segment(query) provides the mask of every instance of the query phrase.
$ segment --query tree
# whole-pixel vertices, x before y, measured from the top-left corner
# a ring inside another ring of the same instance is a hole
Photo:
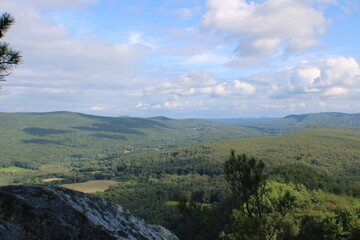
[[[19,51],[14,50],[10,48],[8,43],[4,42],[0,42],[0,81],[5,81],[5,77],[11,74],[11,70],[17,65],[21,63],[21,60],[22,56],[21,56]],[[11,26],[15,23],[15,19],[8,13],[3,13],[1,17],[0,18],[0,38],[3,38],[5,34]]]
[[[261,161],[258,161],[253,157],[250,158],[244,154],[238,155],[236,156],[234,150],[232,150],[229,158],[224,165],[224,169],[225,177],[236,201],[240,206],[245,205],[246,214],[251,218],[254,214],[262,217],[264,209],[261,204],[265,194],[266,186],[266,176],[264,173],[265,164]],[[251,200],[255,200],[252,204]]]
[[[276,239],[277,232],[286,228],[285,219],[286,215],[295,207],[295,197],[289,189],[280,188],[271,182],[267,181],[267,177],[264,171],[265,165],[263,161],[258,161],[254,158],[244,154],[236,155],[232,149],[229,159],[225,162],[224,167],[225,177],[228,183],[237,206],[233,211],[231,216],[232,220],[228,225],[222,235],[227,239],[233,240],[237,239],[252,240],[267,240]]]
[[[265,165],[263,161],[259,161],[244,154],[236,155],[235,151],[231,151],[230,157],[224,164],[224,174],[232,194],[232,198],[225,199],[224,204],[216,204],[209,207],[205,207],[201,204],[193,200],[182,198],[179,204],[180,209],[183,214],[191,217],[193,221],[193,226],[201,227],[207,237],[197,239],[246,240],[265,240],[286,239],[285,235],[290,231],[293,224],[287,217],[296,205],[295,189],[287,185],[269,181],[265,172]]]

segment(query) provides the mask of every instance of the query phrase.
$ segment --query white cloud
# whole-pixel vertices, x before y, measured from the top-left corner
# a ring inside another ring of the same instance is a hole
[[[174,112],[186,113],[188,117],[206,115],[237,117],[242,114],[278,115],[290,110],[299,111],[312,111],[351,108],[350,99],[360,99],[359,64],[355,58],[334,56],[318,60],[318,57],[330,52],[333,46],[316,53],[290,55],[287,53],[301,53],[315,46],[321,46],[320,36],[325,33],[330,21],[329,17],[340,11],[332,9],[325,14],[326,7],[335,1],[318,0],[207,0],[207,9],[203,17],[200,28],[194,24],[199,13],[204,10],[194,8],[183,0],[181,5],[172,5],[168,10],[160,12],[157,7],[163,3],[155,3],[154,14],[165,14],[174,18],[181,17],[184,21],[177,19],[168,24],[163,23],[164,16],[155,16],[148,22],[140,13],[138,18],[104,27],[95,35],[84,35],[84,33],[98,32],[99,25],[97,8],[88,6],[98,3],[100,7],[110,7],[106,1],[90,0],[0,0],[0,8],[13,14],[18,22],[10,29],[5,40],[15,49],[22,50],[24,61],[5,82],[1,91],[2,111],[50,111],[56,109],[89,112],[94,111],[98,114],[121,115],[148,115],[169,114],[178,117]],[[116,19],[109,15],[101,21]],[[86,30],[78,30],[84,21]],[[203,28],[216,34],[204,34]],[[131,6],[130,1],[128,5],[116,4],[111,6]],[[65,22],[63,16],[71,16]],[[205,2],[196,0],[196,5]],[[309,59],[298,64],[301,59]],[[122,14],[122,20],[128,17]]]
[[[278,52],[290,51],[293,52],[301,52],[320,44],[316,38],[326,32],[326,28],[329,23],[320,9],[314,7],[314,3],[322,2],[328,4],[333,3],[333,1],[312,0],[301,1],[297,0],[267,0],[259,2],[250,2],[243,0],[208,0],[207,5],[208,11],[203,17],[201,25],[204,29],[225,32],[223,33],[238,36],[240,39],[239,45],[236,50],[241,56],[264,55],[273,55]]]
[[[347,85],[351,86],[360,84],[360,66],[356,59],[351,57],[347,58],[343,57],[336,57],[338,58],[332,57],[334,58],[329,58],[324,61],[323,62],[321,67],[322,71],[322,75],[320,80],[318,84],[323,86],[324,85],[326,86],[330,84],[338,84],[338,83]]]
[[[132,32],[134,33],[130,33],[129,36],[129,40],[131,44],[138,44],[142,42],[142,36],[145,34],[141,32]]]
[[[89,109],[92,111],[101,111],[105,109],[105,106],[104,106],[100,104],[93,106]]]
[[[67,87],[81,86],[85,88],[90,86],[103,88],[107,85],[110,89],[114,84],[122,86],[129,85],[129,80],[132,76],[125,76],[141,65],[141,61],[143,57],[151,54],[151,48],[141,44],[132,45],[122,44],[110,44],[102,42],[96,38],[87,40],[80,41],[71,39],[69,32],[64,26],[57,24],[46,18],[44,18],[34,5],[24,4],[20,1],[6,1],[0,3],[0,7],[14,15],[16,19],[16,23],[10,30],[6,36],[6,40],[14,49],[21,50],[24,62],[14,73],[14,80],[10,83],[17,84],[27,82],[27,85],[37,84],[52,85],[55,83]],[[77,1],[74,3],[88,4],[95,3],[95,1],[87,1]],[[53,4],[57,3],[67,5],[69,1],[55,1]],[[45,1],[37,1],[33,4],[45,4]]]
[[[241,69],[246,69],[256,67],[267,64],[267,62],[268,64],[270,59],[266,57],[261,58],[255,57],[251,57],[247,56],[249,57],[242,57],[236,58],[226,63],[226,66],[230,68]]]
[[[181,100],[176,100],[174,101],[168,101],[163,104],[163,108],[168,109],[177,109],[182,110],[192,108],[201,109],[205,109],[207,108],[204,103],[203,101],[199,101]]]
[[[348,89],[344,87],[332,87],[330,88],[325,90],[324,92],[324,96],[343,96],[348,94]]]
[[[249,38],[243,40],[236,49],[236,52],[243,56],[248,56],[269,55],[273,55],[277,53],[278,51],[278,47],[281,41],[281,39],[277,38],[265,38],[253,39]]]
[[[327,105],[327,103],[325,102],[320,102],[319,105],[319,107],[326,107]]]
[[[289,109],[291,110],[295,110],[299,108],[303,108],[307,106],[306,105],[304,102],[298,102],[296,103],[290,103],[289,105]]]
[[[242,94],[247,95],[251,95],[255,93],[256,89],[253,85],[243,82],[242,82],[238,80],[234,80],[235,85],[235,89],[238,89]]]
[[[129,40],[130,44],[135,45],[141,45],[149,47],[153,49],[157,49],[158,48],[155,44],[148,42],[144,40],[144,33],[140,32],[133,32],[129,34]]]
[[[166,82],[160,85],[151,87],[146,87],[144,90],[144,96],[165,95],[169,95],[173,94],[181,96],[194,96],[198,95],[221,96],[228,96],[233,95],[242,96],[251,95],[255,93],[256,89],[253,85],[237,80],[222,82],[218,80],[212,75],[208,73],[197,71],[193,71],[188,74],[186,74],[179,76],[178,80],[174,82]]]
[[[136,108],[140,108],[144,107],[144,104],[142,102],[138,102],[140,103],[137,103]]]
[[[308,49],[314,46],[320,46],[321,44],[322,43],[318,40],[314,39],[305,39],[307,38],[301,39],[296,38],[290,40],[285,47],[285,52],[289,52],[300,53],[304,52]]]
[[[321,69],[315,66],[304,66],[294,71],[294,72],[290,80],[291,85],[290,87],[290,91],[295,92],[311,92],[316,91],[315,85],[315,81],[317,81],[321,76]]]
[[[263,104],[257,107],[257,110],[281,110],[286,108],[288,106],[286,106],[282,104],[272,104],[266,103],[268,104]]]
[[[304,62],[294,67],[278,73],[275,75],[270,73],[267,77],[269,79],[269,91],[271,92],[271,96],[277,98],[285,98],[298,97],[298,98],[314,96],[325,97],[345,97],[356,96],[360,88],[360,66],[356,59],[351,57],[340,57],[331,57],[323,59],[317,62]],[[266,79],[266,75],[262,77]]]
[[[331,57],[323,60],[317,63],[305,63],[295,68],[290,81],[290,92],[319,92],[323,91],[328,92],[324,95],[331,95],[332,92],[337,95],[346,93],[345,88],[348,87],[355,86],[360,87],[360,65],[354,58],[350,57],[349,58],[343,57]]]

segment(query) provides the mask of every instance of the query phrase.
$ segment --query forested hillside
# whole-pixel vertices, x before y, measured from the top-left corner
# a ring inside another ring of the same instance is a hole
[[[319,234],[316,239],[335,239],[339,236],[354,236],[360,193],[360,128],[352,126],[324,125],[328,121],[320,121],[316,124],[311,124],[311,128],[293,133],[274,136],[268,136],[281,133],[280,129],[288,129],[295,126],[291,131],[300,129],[294,122],[297,117],[300,123],[309,117],[291,116],[281,120],[292,122],[288,124],[279,124],[278,130],[262,132],[261,128],[239,126],[195,119],[177,120],[160,117],[151,118],[109,117],[102,117],[65,112],[38,114],[0,114],[1,119],[0,128],[1,135],[0,142],[2,147],[0,175],[1,184],[24,183],[56,184],[79,190],[95,192],[100,196],[127,207],[137,215],[152,223],[162,224],[175,232],[182,239],[209,239],[209,231],[218,238],[222,234],[230,239],[233,233],[227,230],[229,222],[237,216],[231,214],[234,207],[230,200],[230,190],[224,175],[224,164],[229,158],[230,150],[253,157],[265,163],[264,172],[268,179],[268,185],[275,195],[267,197],[276,199],[276,193],[280,193],[286,189],[296,196],[298,203],[290,218],[286,218],[290,239],[308,239],[310,230],[305,230],[310,226],[305,224],[310,222],[322,236],[332,233],[335,238],[321,238]],[[186,202],[182,214],[177,210],[180,198]],[[341,222],[344,215],[349,216],[348,222]],[[186,210],[187,206],[192,206],[192,209]],[[277,239],[288,239],[283,236]],[[330,222],[335,218],[337,222]]]
[[[143,118],[119,117],[103,117],[67,112],[54,112],[50,113],[0,113],[0,142],[1,146],[0,167],[20,167],[26,169],[29,175],[32,171],[40,171],[44,173],[65,173],[75,169],[94,168],[102,167],[104,165],[101,160],[114,153],[140,152],[171,148],[204,142],[249,137],[262,136],[263,134],[256,130],[240,126],[231,125],[210,121],[193,119],[181,120],[170,119],[165,117]]]
[[[239,125],[250,127],[258,130],[264,133],[267,133],[273,135],[284,134],[298,131],[322,125],[331,124],[336,125],[351,126],[360,127],[360,113],[353,114],[337,113],[326,112],[324,113],[318,113],[304,114],[296,115],[298,114],[289,115],[281,119],[268,120],[264,121],[260,121],[244,123],[240,123]]]
[[[169,173],[195,173],[212,175],[221,172],[223,163],[226,159],[230,149],[234,149],[239,152],[249,154],[267,163],[271,168],[287,164],[301,164],[312,168],[321,173],[331,175],[336,174],[359,175],[360,167],[360,128],[335,126],[324,126],[295,133],[278,136],[245,139],[227,140],[202,144],[174,149],[152,152],[138,154],[134,153],[114,155],[112,160],[113,166],[117,166],[121,169],[126,167],[127,170],[139,168],[146,169],[153,171]]]

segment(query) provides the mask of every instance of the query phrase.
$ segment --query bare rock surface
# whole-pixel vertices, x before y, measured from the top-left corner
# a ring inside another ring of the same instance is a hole
[[[0,187],[0,239],[9,240],[98,240],[118,239],[123,240],[179,240],[176,236],[168,230],[158,225],[154,225],[146,224],[143,220],[132,215],[127,209],[95,196],[78,192],[60,187],[39,185],[18,185]]]

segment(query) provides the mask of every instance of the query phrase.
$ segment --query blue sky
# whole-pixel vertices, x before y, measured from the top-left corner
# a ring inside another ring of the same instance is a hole
[[[259,117],[263,116],[280,117],[288,114],[331,111],[342,112],[360,112],[360,34],[359,30],[360,16],[360,2],[355,0],[259,0],[255,1],[235,0],[133,0],[1,0],[0,5],[1,12],[10,12],[16,19],[16,23],[2,40],[10,43],[13,48],[22,51],[24,61],[2,85],[0,96],[0,112],[27,112],[72,111],[100,115],[120,116],[124,115],[144,117],[163,115],[175,118],[190,118]]]

